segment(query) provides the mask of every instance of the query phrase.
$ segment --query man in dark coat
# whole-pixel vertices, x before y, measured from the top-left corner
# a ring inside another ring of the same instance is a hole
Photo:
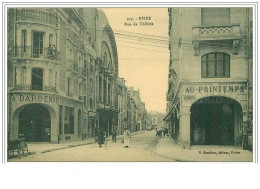
[[[117,142],[116,141],[117,132],[115,128],[113,129],[112,138],[113,142]]]
[[[100,128],[98,132],[98,142],[100,149],[102,146],[103,143],[104,145],[104,133],[102,129]]]

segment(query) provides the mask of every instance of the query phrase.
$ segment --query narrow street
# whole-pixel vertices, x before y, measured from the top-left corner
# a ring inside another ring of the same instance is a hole
[[[75,161],[79,162],[90,161],[116,161],[114,162],[123,161],[174,161],[168,158],[159,156],[160,155],[155,154],[155,149],[157,144],[160,139],[155,136],[155,131],[147,131],[133,136],[130,140],[130,148],[124,148],[119,138],[117,142],[108,141],[107,146],[103,146],[102,148],[99,148],[97,143],[59,150],[51,152],[35,154],[27,157],[22,157],[21,159],[15,158],[8,161],[13,162],[19,161],[24,162],[29,162],[33,161],[40,162],[46,161],[50,162],[55,161],[64,162]]]

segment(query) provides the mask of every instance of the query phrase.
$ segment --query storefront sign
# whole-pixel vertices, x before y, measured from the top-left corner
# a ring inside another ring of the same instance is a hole
[[[11,96],[11,101],[14,102],[30,102],[47,103],[55,103],[61,105],[73,107],[75,107],[80,103],[76,101],[68,98],[63,97],[56,95],[43,95],[39,94],[35,95],[31,94],[16,94]]]
[[[213,104],[211,103],[218,104],[233,104],[235,101],[233,99],[224,97],[208,97],[200,99],[194,103],[199,104]]]
[[[195,91],[199,93],[242,93],[246,90],[246,86],[244,85],[226,85],[210,86],[212,85],[205,86],[199,85],[197,86],[189,86],[185,87],[185,93],[194,93]]]

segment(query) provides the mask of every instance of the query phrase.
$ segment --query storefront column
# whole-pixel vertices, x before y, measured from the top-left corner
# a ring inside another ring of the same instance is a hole
[[[187,149],[185,148],[190,148],[190,116],[191,112],[190,111],[190,106],[181,106],[180,111],[180,115],[179,113],[180,119],[180,141],[179,141],[182,148]]]
[[[64,140],[64,124],[65,110],[65,106],[62,106],[61,111],[61,132],[60,130],[61,136],[61,140]]]

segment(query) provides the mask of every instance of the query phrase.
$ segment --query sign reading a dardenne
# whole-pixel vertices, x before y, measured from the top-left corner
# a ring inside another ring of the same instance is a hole
[[[31,102],[48,103],[55,103],[61,105],[75,107],[77,106],[78,102],[74,100],[67,98],[56,95],[52,95],[48,94],[49,95],[36,94],[38,95],[32,94],[16,94],[11,96],[11,101],[14,102]]]

